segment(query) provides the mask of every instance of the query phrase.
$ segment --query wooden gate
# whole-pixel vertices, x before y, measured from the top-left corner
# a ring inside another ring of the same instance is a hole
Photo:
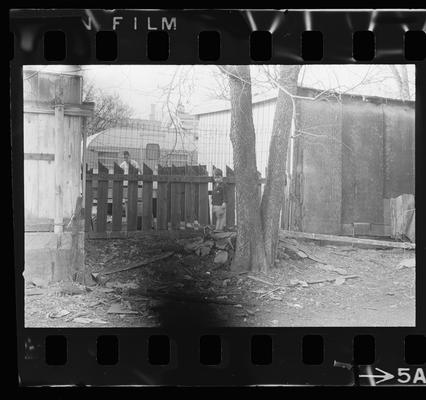
[[[157,175],[145,163],[140,174],[131,164],[127,175],[115,162],[112,175],[103,164],[99,163],[97,173],[87,169],[86,176],[85,205],[85,230],[89,237],[125,237],[129,232],[161,230],[193,229],[197,226],[204,226],[210,223],[209,186],[214,178],[208,175],[206,166],[200,165],[196,166],[168,167],[159,166]],[[227,226],[235,226],[235,180],[233,170],[227,166],[224,180],[226,184],[227,210]]]

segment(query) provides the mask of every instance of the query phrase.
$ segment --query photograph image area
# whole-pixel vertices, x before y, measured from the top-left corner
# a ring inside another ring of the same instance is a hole
[[[186,328],[195,327],[416,326],[415,270],[415,65],[398,65],[34,65],[22,67],[23,93],[25,292],[25,327],[145,327]]]

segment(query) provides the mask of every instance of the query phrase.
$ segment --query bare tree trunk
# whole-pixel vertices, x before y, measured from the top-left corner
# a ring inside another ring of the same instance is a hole
[[[298,76],[301,66],[295,65],[281,65],[278,85],[286,89],[288,93],[280,89],[277,100],[270,145],[267,174],[267,179],[263,195],[261,206],[261,212],[265,249],[268,264],[273,265],[275,259],[278,240],[279,224],[279,218],[284,199],[285,176],[287,156],[294,110],[294,103],[289,94],[296,95],[297,91],[297,82]]]
[[[237,239],[235,255],[232,266],[234,270],[266,271],[268,267],[265,252],[260,211],[260,197],[257,187],[258,178],[256,165],[255,134],[252,112],[251,78],[249,66],[225,67],[229,77],[231,101],[231,140],[233,147],[234,166],[236,181],[237,205]]]
[[[410,100],[410,94],[408,78],[408,74],[406,65],[405,66],[404,64],[400,66],[401,68],[400,72],[395,65],[389,65],[390,68],[398,85],[399,91],[402,99],[405,100]]]

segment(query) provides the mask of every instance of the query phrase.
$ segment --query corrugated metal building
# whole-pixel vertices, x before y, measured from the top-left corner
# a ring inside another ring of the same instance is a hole
[[[414,102],[379,97],[332,93],[328,92],[312,101],[320,92],[314,89],[300,87],[298,95],[307,99],[297,99],[296,129],[293,133],[292,154],[292,166],[289,171],[286,201],[283,211],[287,217],[281,220],[287,221],[283,228],[315,233],[346,234],[356,233],[376,236],[387,235],[390,231],[389,200],[404,193],[414,194],[414,151],[415,145]],[[222,102],[211,107],[207,104],[194,113],[199,121],[199,162],[223,168],[227,165],[233,166],[231,141],[229,137],[230,127],[230,115],[229,102]],[[253,116],[256,133],[256,149],[258,170],[265,176],[276,101],[276,94],[253,98]]]

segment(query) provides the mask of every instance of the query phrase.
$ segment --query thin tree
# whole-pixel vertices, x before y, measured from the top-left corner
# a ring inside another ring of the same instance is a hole
[[[261,214],[265,248],[268,265],[272,265],[276,257],[276,253],[278,240],[280,213],[284,199],[284,191],[286,172],[286,164],[292,126],[295,122],[295,99],[293,96],[297,95],[297,82],[301,66],[297,65],[287,66],[283,64],[280,68],[278,80],[279,90],[276,106],[270,144],[266,182],[262,198],[261,207]]]
[[[91,84],[86,90],[84,97],[84,101],[94,102],[95,106],[93,116],[88,122],[86,126],[88,136],[89,136],[107,129],[128,123],[133,114],[132,108],[122,101],[120,97],[117,93],[113,94],[109,94],[105,93],[101,90],[96,88]]]
[[[398,69],[396,65],[389,65],[391,71],[395,80],[396,80],[398,87],[400,96],[402,100],[409,100],[411,99],[409,83],[407,67],[405,64],[401,64]]]
[[[262,198],[257,190],[258,180],[258,174],[256,164],[255,131],[253,122],[252,107],[251,79],[249,66],[225,66],[221,68],[227,75],[229,79],[231,106],[231,134],[236,182],[237,204],[237,239],[236,250],[232,266],[233,270],[247,269],[266,272],[273,263],[275,259],[278,237],[280,213],[284,196],[285,172],[287,152],[295,110],[295,104],[293,95],[296,95],[298,74],[301,66],[281,66],[279,73],[279,90],[272,132],[265,189]]]

